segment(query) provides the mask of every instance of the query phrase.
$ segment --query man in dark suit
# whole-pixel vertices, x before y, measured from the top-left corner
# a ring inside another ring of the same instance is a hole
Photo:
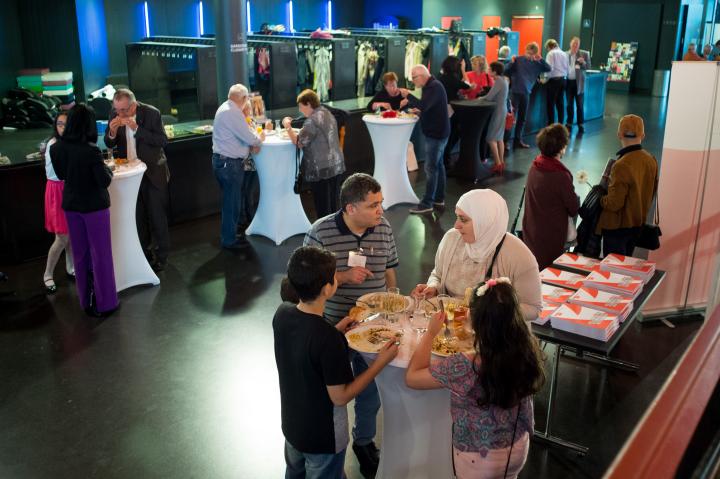
[[[119,149],[119,158],[127,158],[129,162],[138,159],[147,164],[147,169],[142,179],[137,201],[136,216],[139,238],[144,251],[155,271],[163,270],[167,262],[169,239],[167,215],[169,170],[163,148],[168,143],[160,113],[155,107],[138,102],[130,89],[118,89],[113,98],[113,107],[104,139],[106,146]]]
[[[584,134],[584,111],[583,106],[584,94],[585,72],[591,65],[589,52],[584,50],[580,50],[580,39],[577,37],[572,37],[570,44],[570,50],[566,51],[569,61],[569,71],[567,79],[566,93],[567,105],[567,126],[568,132],[572,132],[572,128],[574,116],[574,109],[577,108],[577,114],[578,134]]]

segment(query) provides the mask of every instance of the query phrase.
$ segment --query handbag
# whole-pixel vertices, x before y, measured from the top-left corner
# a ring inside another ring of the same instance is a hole
[[[524,187],[522,193],[520,202],[513,222],[510,231],[520,239],[522,240],[522,230],[516,230],[517,225],[522,208],[525,196],[526,187]]]
[[[300,148],[296,146],[295,172],[295,179],[293,189],[293,193],[300,195],[303,189],[302,182],[302,175],[303,177],[301,166],[301,152]]]
[[[659,214],[659,203],[657,197],[657,188],[658,182],[657,178],[655,182],[654,201],[656,206],[655,211],[653,224],[643,224],[636,242],[636,246],[642,248],[649,250],[657,250],[660,246],[660,237],[662,234],[659,224],[660,219]]]

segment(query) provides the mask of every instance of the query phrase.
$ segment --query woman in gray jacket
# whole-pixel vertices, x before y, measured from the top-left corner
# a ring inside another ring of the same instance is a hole
[[[504,135],[507,112],[508,84],[508,79],[503,75],[504,71],[504,65],[497,61],[490,64],[490,74],[494,81],[492,88],[484,98],[488,101],[492,101],[496,103],[489,125],[486,139],[492,156],[495,163],[492,170],[495,173],[503,174],[505,168],[504,155]]]

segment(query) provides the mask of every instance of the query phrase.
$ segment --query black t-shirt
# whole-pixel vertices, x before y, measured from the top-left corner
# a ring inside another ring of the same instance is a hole
[[[377,92],[367,105],[367,109],[372,112],[374,111],[372,107],[373,103],[380,102],[386,102],[390,104],[393,110],[400,110],[400,104],[403,98],[401,94],[397,94],[396,96],[390,96],[386,89],[382,88],[381,90]]]
[[[325,386],[348,384],[354,379],[350,365],[347,341],[339,331],[319,316],[302,312],[294,304],[284,303],[276,311],[273,322],[275,355],[280,384],[282,428],[285,437],[292,446],[301,452],[316,454],[331,454],[339,452],[336,441],[345,441],[340,450],[347,445],[348,437],[346,407],[335,408]],[[338,416],[346,424],[335,424]]]
[[[459,92],[464,89],[468,89],[471,87],[466,83],[460,78],[460,79],[455,76],[442,73],[438,76],[438,80],[442,83],[445,89],[448,103],[459,99]]]

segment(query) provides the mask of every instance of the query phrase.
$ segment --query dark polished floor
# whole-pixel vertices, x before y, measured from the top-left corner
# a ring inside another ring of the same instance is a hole
[[[217,216],[172,228],[173,250],[159,287],[138,287],[121,293],[122,309],[106,321],[89,320],[80,311],[72,285],[58,272],[59,292],[48,298],[41,291],[43,260],[6,268],[12,279],[1,290],[15,289],[15,295],[0,300],[0,478],[282,478],[283,462],[277,377],[273,356],[271,319],[279,300],[279,285],[289,253],[302,242],[298,235],[278,247],[265,238],[251,237],[252,249],[236,254],[219,250]],[[553,434],[590,446],[587,458],[533,443],[522,477],[601,477],[682,354],[700,324],[696,321],[680,323],[674,330],[658,323],[634,324],[616,348],[614,356],[642,364],[638,373],[623,372],[562,358]],[[585,137],[574,138],[565,160],[571,170],[586,169],[596,180],[608,156],[618,149],[615,133],[620,115],[634,112],[646,118],[647,149],[659,156],[664,126],[664,108],[659,99],[609,94],[606,119],[587,123]],[[397,206],[386,212],[396,236],[400,258],[399,283],[404,292],[426,277],[432,267],[436,245],[453,221],[453,208],[431,219],[408,216],[405,206]],[[513,215],[534,150],[512,154],[504,178],[492,178],[479,186],[494,188],[506,198]],[[474,185],[452,178],[448,188],[448,205]],[[537,427],[544,427],[547,391],[536,396]],[[349,478],[360,478],[355,457],[349,453],[346,466]],[[422,175],[413,174],[416,191],[423,191]],[[585,195],[588,186],[576,185],[578,193]],[[547,347],[550,359],[555,349]]]

